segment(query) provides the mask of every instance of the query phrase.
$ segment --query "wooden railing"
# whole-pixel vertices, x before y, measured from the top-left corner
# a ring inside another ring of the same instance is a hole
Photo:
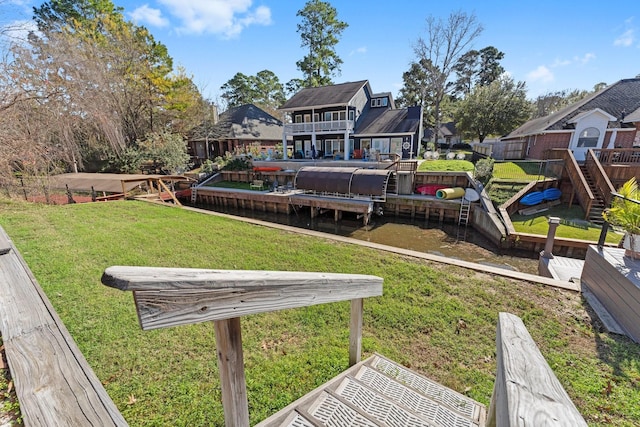
[[[574,192],[577,198],[579,203],[585,212],[585,219],[588,219],[594,200],[594,196],[580,169],[576,160],[571,151],[567,149],[553,149],[548,151],[548,159],[562,159],[564,162],[566,171],[572,184]]]
[[[382,295],[382,278],[367,275],[273,271],[214,270],[140,267],[116,267],[108,267],[101,278],[104,284],[118,289],[133,292],[140,324],[144,330],[210,321],[214,323],[225,423],[226,427],[240,427],[249,426],[249,418],[244,369],[240,317],[253,314],[347,300],[351,301],[350,335],[349,344],[349,362],[352,366],[361,360],[361,347],[363,298]]]
[[[640,148],[616,148],[612,149],[593,149],[588,151],[593,151],[594,155],[603,165],[618,164],[635,164],[640,163]]]
[[[0,227],[0,324],[7,362],[11,373],[25,426],[127,426],[126,422],[87,362],[21,256],[4,231]]]
[[[488,415],[488,426],[512,427],[527,425],[535,426],[550,425],[579,427],[587,425],[539,350],[520,318],[510,313],[499,313],[496,340],[496,357],[497,361],[496,378]]]
[[[600,196],[603,200],[606,207],[611,203],[611,195],[615,190],[608,176],[593,149],[588,149],[585,161],[586,167],[594,181],[594,184]]]

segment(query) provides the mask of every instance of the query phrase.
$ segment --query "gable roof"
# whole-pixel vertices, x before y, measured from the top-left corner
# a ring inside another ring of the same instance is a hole
[[[246,104],[241,106],[230,109],[219,115],[219,121],[213,125],[205,123],[193,129],[189,139],[232,140],[236,139],[239,140],[247,139],[254,140],[282,140],[282,122],[258,107],[252,104]]]
[[[640,108],[638,108],[638,109],[625,116],[623,122],[626,123],[640,122]]]
[[[628,120],[621,120],[628,112],[634,112],[640,108],[640,78],[621,80],[595,93],[589,95],[583,99],[554,113],[547,116],[531,120],[510,133],[506,137],[526,136],[554,130],[572,129],[571,123],[577,115],[593,110],[599,109],[617,119],[616,123],[620,124]]]
[[[407,134],[416,132],[419,125],[419,118],[410,118],[409,112],[406,108],[397,110],[389,109],[373,109],[368,112],[362,123],[358,123],[356,134],[358,136],[396,134]]]
[[[367,85],[370,94],[371,92],[367,79],[362,81],[350,82],[326,86],[305,88],[298,92],[283,105],[279,110],[289,110],[328,107],[347,105],[360,89]]]

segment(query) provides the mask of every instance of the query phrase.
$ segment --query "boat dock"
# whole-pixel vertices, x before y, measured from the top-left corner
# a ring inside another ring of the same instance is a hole
[[[445,220],[457,221],[460,210],[460,200],[442,200],[435,197],[416,195],[387,195],[385,202],[378,202],[365,198],[350,198],[306,193],[300,190],[266,191],[259,191],[202,186],[192,189],[192,203],[199,206],[217,206],[226,208],[259,210],[264,212],[292,214],[302,208],[309,208],[311,218],[333,211],[334,218],[336,222],[340,220],[344,212],[353,213],[363,220],[364,225],[368,224],[372,214],[377,211],[386,215],[407,216],[414,218],[434,219],[441,222]]]

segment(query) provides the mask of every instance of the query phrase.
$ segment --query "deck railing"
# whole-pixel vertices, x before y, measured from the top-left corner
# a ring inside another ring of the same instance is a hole
[[[354,120],[335,120],[333,121],[298,123],[290,123],[284,125],[284,133],[289,135],[294,134],[307,134],[316,133],[339,132],[353,132],[354,128]]]
[[[640,148],[615,148],[611,149],[592,149],[595,156],[603,165],[618,164],[635,164],[640,163]]]

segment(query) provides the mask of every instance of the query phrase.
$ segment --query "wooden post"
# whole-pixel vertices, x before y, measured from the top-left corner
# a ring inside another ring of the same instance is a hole
[[[218,364],[221,386],[225,423],[226,427],[249,427],[248,401],[247,397],[243,358],[240,318],[232,318],[230,319],[214,321]]]
[[[349,345],[349,366],[352,366],[360,362],[361,358],[362,329],[363,321],[363,299],[361,298],[351,300],[350,326]]]

